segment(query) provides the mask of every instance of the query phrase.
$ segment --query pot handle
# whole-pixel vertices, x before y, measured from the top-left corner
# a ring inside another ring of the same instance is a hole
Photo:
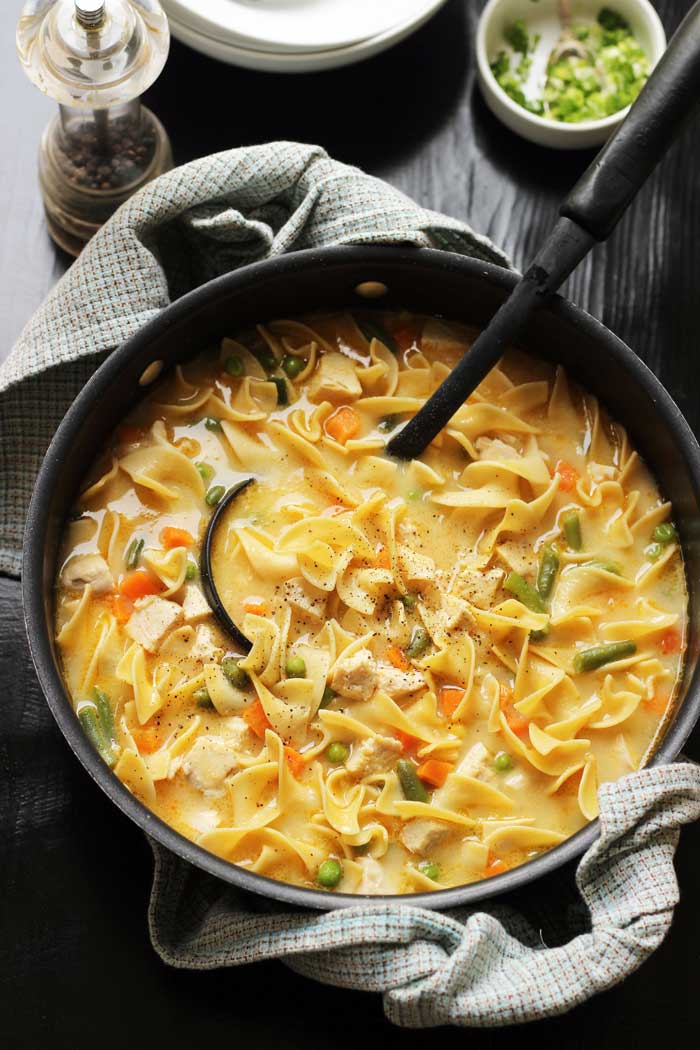
[[[673,36],[670,43],[626,118],[582,176],[560,208],[560,215],[574,221],[598,241],[605,241],[641,187],[677,137],[700,100],[700,0],[696,1]]]

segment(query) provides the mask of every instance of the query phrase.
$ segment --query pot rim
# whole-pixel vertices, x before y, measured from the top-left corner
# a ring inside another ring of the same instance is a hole
[[[484,278],[490,284],[509,291],[519,278],[516,272],[482,260],[434,249],[392,245],[367,245],[302,250],[252,264],[209,281],[169,305],[111,353],[90,378],[64,416],[47,451],[35,483],[25,527],[22,580],[25,625],[34,666],[46,701],[65,739],[90,776],[125,815],[156,841],[190,864],[238,888],[288,905],[323,910],[353,907],[396,907],[404,904],[438,911],[472,904],[521,887],[577,858],[599,838],[599,823],[597,819],[546,853],[498,876],[439,891],[399,895],[336,894],[278,881],[228,862],[190,841],[154,814],[127,789],[101,759],[84,734],[73,709],[55,659],[46,618],[44,583],[44,563],[50,507],[55,480],[87,415],[98,397],[105,396],[130,359],[138,357],[150,341],[188,316],[235,291],[290,273],[356,265],[395,265],[449,269]],[[585,310],[557,295],[542,309],[560,317],[597,341],[602,341],[650,398],[686,462],[694,493],[700,503],[700,446],[674,400],[642,360],[625,343]],[[700,663],[693,670],[684,701],[648,764],[652,766],[675,760],[700,715]]]

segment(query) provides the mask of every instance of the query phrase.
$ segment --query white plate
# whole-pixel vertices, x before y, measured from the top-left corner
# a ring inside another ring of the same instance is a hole
[[[237,47],[268,51],[305,53],[346,47],[382,35],[396,27],[420,19],[441,4],[435,0],[162,0],[167,13],[192,32]]]
[[[353,64],[384,51],[413,33],[423,25],[447,0],[433,0],[430,9],[421,16],[395,27],[386,33],[348,47],[304,53],[283,53],[250,49],[235,46],[193,31],[169,15],[171,34],[181,42],[203,54],[229,64],[259,71],[286,73],[301,73],[327,70]]]

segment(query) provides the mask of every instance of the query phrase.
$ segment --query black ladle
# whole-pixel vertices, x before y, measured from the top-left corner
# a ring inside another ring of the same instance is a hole
[[[561,214],[549,237],[502,306],[469,350],[418,412],[387,444],[388,453],[406,461],[420,455],[502,356],[507,346],[517,339],[533,310],[551,297],[595,244],[606,240],[656,165],[660,162],[700,100],[700,0],[696,2],[674,34],[667,49],[623,122],[599,153],[559,209]],[[211,569],[211,550],[216,529],[233,499],[255,479],[251,477],[233,487],[221,500],[207,525],[201,559],[201,576],[206,598],[221,625],[245,652],[252,645],[231,619],[218,594]]]

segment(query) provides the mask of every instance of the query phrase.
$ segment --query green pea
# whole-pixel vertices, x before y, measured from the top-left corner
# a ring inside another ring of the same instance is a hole
[[[418,658],[426,652],[430,645],[430,637],[427,631],[422,627],[416,627],[413,632],[409,643],[406,649],[406,655],[409,659],[414,660]]]
[[[406,800],[427,803],[429,799],[428,794],[418,775],[416,766],[410,760],[401,760],[397,763],[396,770]]]
[[[424,860],[418,866],[418,870],[425,876],[433,881],[439,880],[440,876],[440,868],[436,863],[428,860]]]
[[[388,415],[381,419],[378,424],[378,429],[383,432],[387,433],[393,431],[399,423],[399,415]]]
[[[143,538],[132,540],[127,550],[125,559],[127,569],[132,570],[136,568],[139,562],[140,558],[145,542]]]
[[[414,609],[418,601],[419,597],[415,592],[409,592],[399,598],[403,604],[408,611]]]
[[[195,465],[198,472],[205,483],[208,483],[211,479],[214,473],[213,468],[204,462],[197,462]]]
[[[659,543],[651,543],[645,550],[645,554],[648,561],[655,562],[660,558],[663,552],[663,546]]]
[[[530,640],[536,643],[540,642],[545,640],[549,633],[549,627],[548,625],[543,628],[535,630],[530,631]]]
[[[271,380],[275,385],[277,389],[277,402],[278,406],[284,406],[288,404],[289,400],[286,380],[282,377],[272,375]]]
[[[513,768],[513,764],[510,756],[506,751],[501,751],[495,756],[493,764],[496,770],[500,772],[507,772]]]
[[[229,356],[226,360],[225,365],[226,372],[233,377],[239,377],[243,375],[244,370],[244,366],[239,356],[234,354]]]
[[[306,362],[300,357],[290,355],[286,355],[283,359],[282,364],[282,368],[286,374],[290,379],[294,379],[303,371],[306,366]]]
[[[570,549],[574,551],[580,551],[583,545],[580,516],[577,511],[572,510],[563,515],[561,522],[565,538]]]
[[[301,656],[295,655],[292,655],[287,658],[285,671],[288,678],[304,678],[306,674],[306,665],[305,661]]]
[[[275,358],[271,351],[264,349],[254,351],[254,355],[262,366],[268,373],[273,371],[276,367],[277,363]]]
[[[212,507],[219,503],[225,492],[225,487],[221,485],[210,487],[205,496],[205,502]]]
[[[204,709],[210,709],[214,707],[214,704],[206,687],[201,687],[194,691],[192,695],[193,699],[198,707]]]
[[[665,545],[678,540],[678,534],[675,525],[671,522],[666,522],[656,526],[653,533],[652,539],[660,544]]]
[[[214,417],[206,417],[204,421],[206,429],[210,431],[221,431],[222,427],[221,422],[218,418]]]
[[[326,685],[324,689],[320,705],[320,709],[324,709],[328,707],[337,694],[329,685]]]
[[[327,889],[334,889],[339,883],[343,874],[342,866],[338,860],[334,859],[325,860],[319,867],[316,876],[316,880],[319,885]]]
[[[197,576],[198,572],[198,568],[196,562],[192,559],[188,559],[186,567],[185,576],[185,580],[189,582],[193,581]]]
[[[338,741],[334,741],[328,745],[325,754],[329,762],[335,765],[343,764],[349,756],[350,752],[348,746]]]
[[[413,501],[417,501],[421,499],[422,495],[422,491],[417,489],[410,489],[406,495],[408,500]]]
[[[233,686],[240,690],[246,689],[250,684],[250,678],[247,672],[239,666],[239,659],[232,657],[226,657],[222,662],[222,669],[226,677]]]

